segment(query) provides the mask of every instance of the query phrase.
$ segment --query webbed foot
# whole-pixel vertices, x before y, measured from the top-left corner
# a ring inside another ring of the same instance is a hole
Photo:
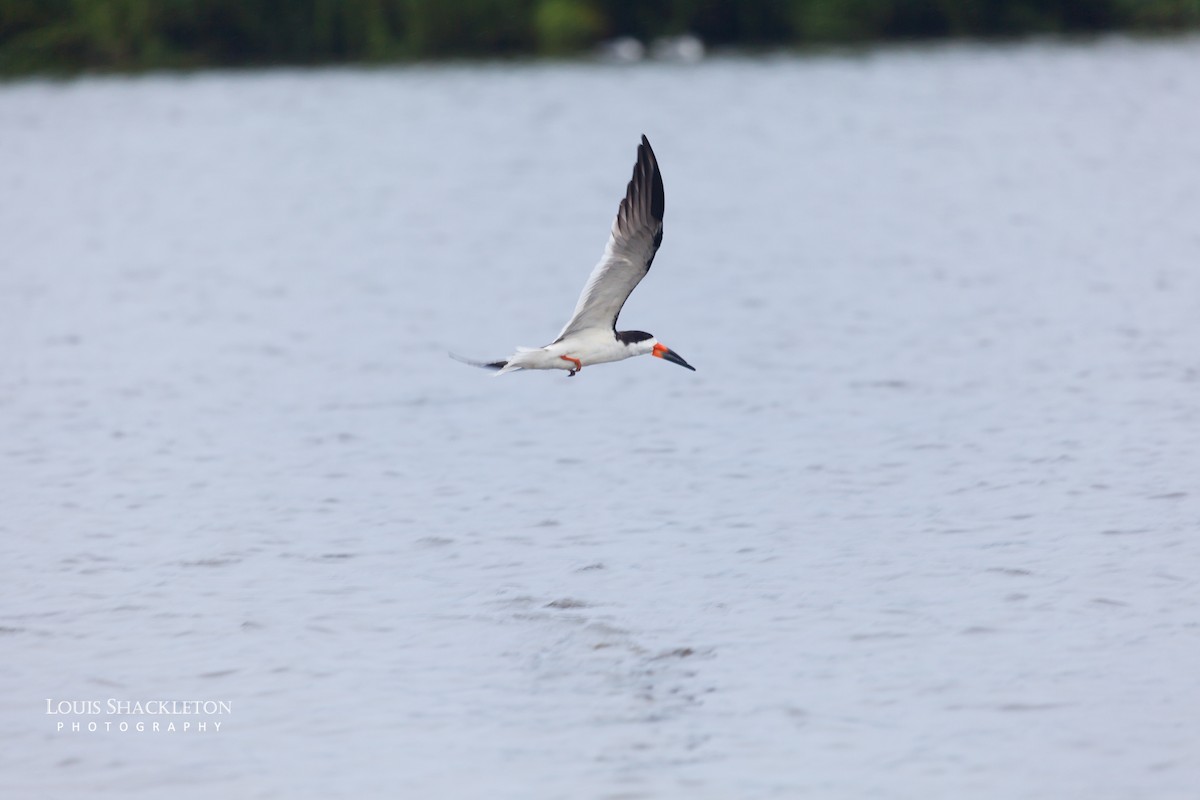
[[[563,354],[560,359],[571,362],[576,366],[572,369],[568,372],[568,377],[572,377],[583,368],[580,360]]]

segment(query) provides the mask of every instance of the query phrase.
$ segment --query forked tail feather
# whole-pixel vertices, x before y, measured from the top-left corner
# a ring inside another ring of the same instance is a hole
[[[510,361],[502,360],[487,362],[474,360],[459,356],[453,353],[449,353],[451,358],[465,364],[476,367],[491,370],[498,374],[502,371],[514,371],[523,368],[519,367],[513,367],[506,369]]]

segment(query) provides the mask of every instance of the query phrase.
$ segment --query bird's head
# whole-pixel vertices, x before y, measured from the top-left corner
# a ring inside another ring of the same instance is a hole
[[[661,343],[651,334],[641,331],[620,331],[616,333],[619,341],[632,351],[634,355],[650,354],[654,356],[679,365],[695,372],[695,369],[676,353]]]

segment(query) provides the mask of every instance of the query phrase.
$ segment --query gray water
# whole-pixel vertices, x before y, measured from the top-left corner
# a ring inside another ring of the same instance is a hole
[[[0,85],[0,789],[6,797],[207,797],[1192,798],[1200,781],[1200,594],[1200,227],[1200,40],[923,48],[666,65],[530,64],[168,75]],[[650,357],[566,373],[489,376],[446,357],[498,358],[555,337],[601,250],[643,131],[656,147],[668,194],[664,243],[653,270],[623,311],[622,326],[650,331],[697,367],[695,374]],[[167,717],[108,712],[107,701],[225,701],[231,713]],[[118,731],[138,721],[209,723],[204,731]],[[97,701],[102,713],[49,714],[60,701]]]

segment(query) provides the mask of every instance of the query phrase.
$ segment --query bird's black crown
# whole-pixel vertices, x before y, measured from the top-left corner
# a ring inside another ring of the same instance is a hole
[[[642,331],[615,331],[616,338],[624,344],[632,344],[654,338],[652,334]]]

